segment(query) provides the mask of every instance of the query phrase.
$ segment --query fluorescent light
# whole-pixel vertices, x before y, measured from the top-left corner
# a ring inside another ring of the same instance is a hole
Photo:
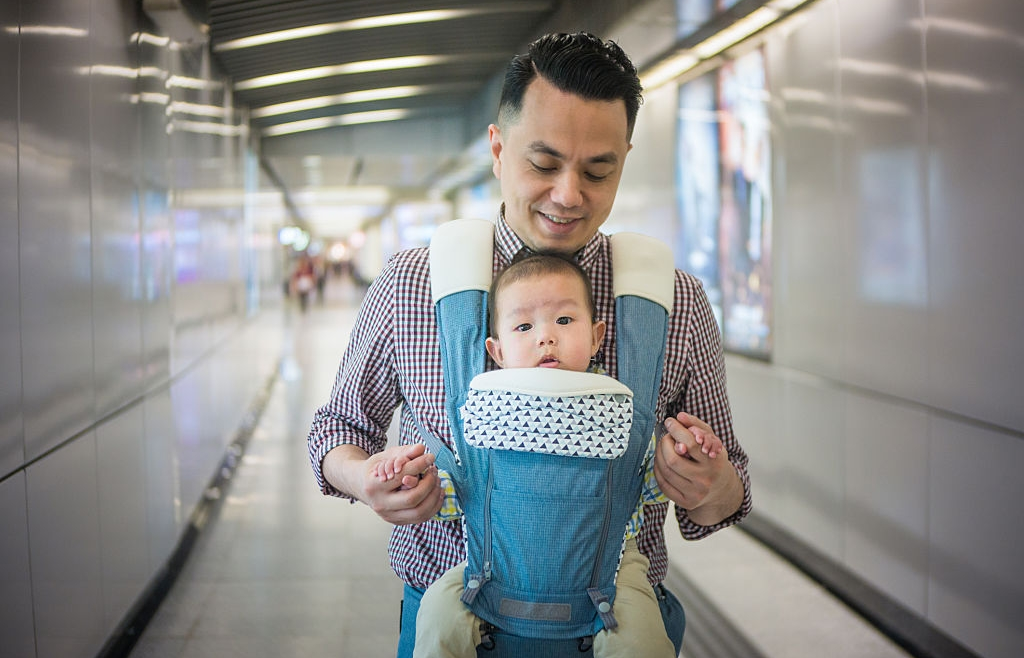
[[[437,93],[469,88],[471,85],[467,83],[452,83],[450,84],[414,85],[362,90],[327,96],[308,98],[255,108],[251,112],[252,118],[261,118],[340,105],[395,99],[415,96],[430,93]]]
[[[170,101],[170,95],[168,94],[153,92],[141,92],[138,94],[134,94],[130,97],[132,104],[145,103],[160,105],[167,105]]]
[[[144,43],[163,47],[170,45],[171,41],[170,37],[154,35],[150,33],[142,32],[135,32],[130,37],[130,43]]]
[[[168,132],[180,131],[204,134],[210,134],[231,137],[245,135],[248,131],[248,126],[244,124],[235,125],[211,123],[185,120],[176,120],[168,127],[172,129]]]
[[[89,32],[85,29],[66,26],[31,25],[25,26],[10,26],[3,29],[10,34],[55,36],[78,37],[85,37],[89,36]]]
[[[223,83],[215,81],[176,75],[172,75],[167,80],[165,84],[166,88],[182,88],[198,90],[217,90],[223,88]]]
[[[690,49],[699,59],[708,59],[714,56],[775,21],[780,13],[766,7],[761,7],[722,30],[716,33]]]
[[[441,64],[455,60],[455,56],[425,55],[410,56],[353,62],[338,65],[317,67],[274,74],[243,80],[234,85],[235,90],[243,90],[259,88],[342,75],[388,70],[423,67]]]
[[[339,105],[380,100],[393,99],[414,96],[422,93],[426,90],[426,86],[405,86],[375,89],[357,91],[328,96],[309,98],[266,106],[253,109],[251,115],[254,119]]]
[[[179,101],[175,101],[170,104],[170,112],[177,114],[187,114],[199,116],[215,117],[219,118],[226,117],[230,114],[230,110],[226,107],[220,106]]]
[[[701,60],[690,51],[684,50],[673,55],[643,74],[641,81],[642,88],[646,91],[660,86],[696,66]]]
[[[406,118],[412,114],[412,109],[391,109],[370,112],[354,113],[330,117],[326,117],[290,122],[267,127],[261,131],[264,136],[275,136],[315,130],[338,126],[391,121]]]
[[[471,16],[492,13],[503,13],[519,11],[533,11],[551,7],[549,2],[535,3],[507,3],[479,8],[431,10],[367,17],[340,22],[312,25],[249,36],[218,43],[213,50],[218,52],[241,49],[291,40],[307,38],[341,32],[450,20]]]

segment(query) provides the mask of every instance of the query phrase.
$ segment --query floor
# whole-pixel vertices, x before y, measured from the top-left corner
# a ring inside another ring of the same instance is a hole
[[[277,658],[295,656],[330,656],[340,658],[390,657],[395,654],[401,584],[388,566],[386,549],[389,527],[364,506],[322,497],[309,468],[305,438],[314,409],[326,400],[361,296],[355,287],[331,281],[323,304],[312,304],[305,314],[292,305],[281,314],[285,326],[280,375],[218,514],[204,528],[184,570],[135,647],[132,658]],[[682,571],[766,657],[906,658],[902,652],[818,586],[738,530],[727,530],[699,542],[684,542],[677,533],[666,532],[673,568]]]

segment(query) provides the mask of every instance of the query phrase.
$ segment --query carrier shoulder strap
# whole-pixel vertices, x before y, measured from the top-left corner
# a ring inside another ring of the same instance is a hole
[[[495,225],[490,221],[475,219],[462,219],[443,223],[436,230],[430,244],[429,255],[432,300],[434,304],[444,379],[446,413],[457,451],[463,440],[459,411],[465,401],[471,379],[485,369],[486,352],[483,348],[488,331],[487,312],[487,298],[493,276],[493,237]],[[448,471],[456,482],[460,482],[462,469],[452,450],[420,425],[420,433],[435,456],[438,467]]]

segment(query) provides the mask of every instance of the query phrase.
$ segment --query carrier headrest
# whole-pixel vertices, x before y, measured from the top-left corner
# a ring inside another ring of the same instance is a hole
[[[630,388],[611,377],[601,374],[536,367],[532,368],[511,368],[486,372],[477,375],[470,381],[470,389],[509,391],[544,397],[560,397],[609,394],[633,395]]]
[[[675,270],[673,254],[669,246],[656,238],[636,233],[620,232],[610,236],[613,268],[613,289],[616,297],[632,295],[647,299],[660,305],[671,315],[674,303]]]
[[[468,290],[488,291],[491,285],[493,268],[493,234],[495,226],[491,221],[476,219],[461,219],[442,223],[436,230],[430,242],[429,257],[432,299],[434,303],[451,294]]]

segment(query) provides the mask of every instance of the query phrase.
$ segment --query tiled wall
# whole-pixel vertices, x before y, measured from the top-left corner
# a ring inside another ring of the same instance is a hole
[[[232,108],[231,96],[202,47],[179,47],[165,39],[136,9],[139,3],[116,0],[26,0],[0,3],[0,528],[0,631],[6,656],[94,656],[168,557],[248,404],[277,362],[259,300],[281,289],[272,246],[275,217],[248,213],[241,194],[260,187],[244,114]],[[181,102],[223,108],[217,118],[195,114]]]
[[[751,458],[755,508],[987,658],[1008,658],[1024,654],[1024,572],[1013,547],[1024,541],[1024,517],[1018,507],[1024,495],[1024,359],[1023,224],[1021,220],[1024,84],[1021,65],[1024,13],[1018,0],[930,0],[909,3],[898,0],[819,0],[796,21],[765,36],[774,155],[774,353],[770,362],[727,356],[730,392],[737,430]],[[673,192],[676,85],[648,93],[612,220],[616,227],[663,235],[678,218]],[[636,197],[649,200],[644,208],[629,206]]]

